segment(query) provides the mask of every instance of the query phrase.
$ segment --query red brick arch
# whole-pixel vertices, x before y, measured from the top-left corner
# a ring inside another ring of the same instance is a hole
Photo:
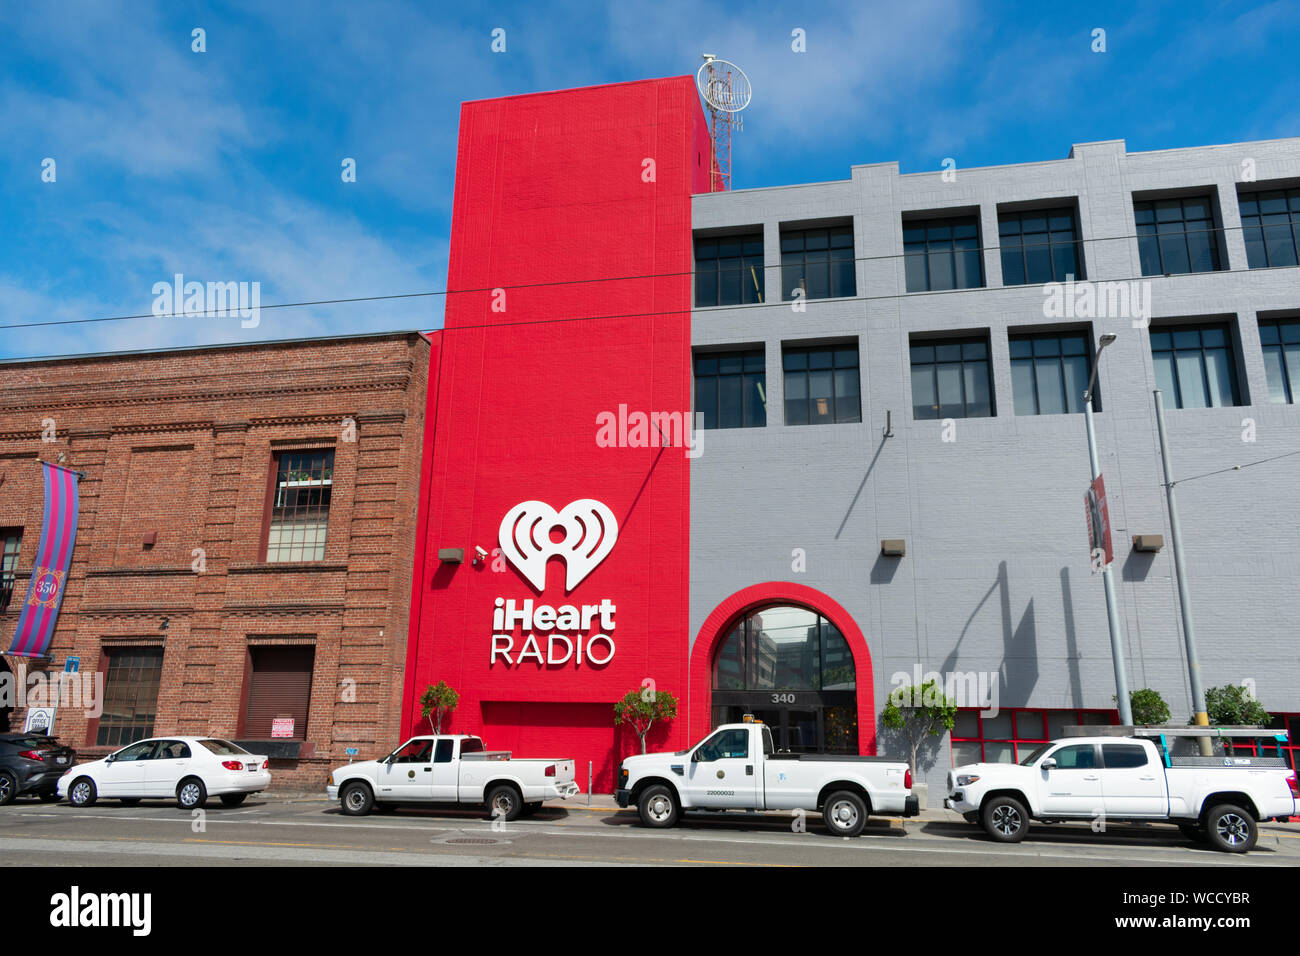
[[[824,616],[836,626],[847,641],[855,658],[859,749],[860,754],[875,754],[876,748],[873,677],[871,655],[864,636],[851,615],[828,595],[807,586],[790,582],[776,581],[754,585],[735,593],[720,603],[707,618],[698,632],[691,652],[687,720],[691,742],[701,739],[711,730],[712,662],[725,636],[739,619],[752,610],[765,605],[787,604],[805,607]]]

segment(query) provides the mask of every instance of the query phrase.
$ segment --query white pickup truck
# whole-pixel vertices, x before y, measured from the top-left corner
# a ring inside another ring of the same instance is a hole
[[[566,799],[580,792],[574,778],[574,759],[513,759],[508,751],[486,751],[480,738],[468,735],[415,736],[380,760],[363,761],[336,768],[327,781],[327,797],[339,800],[343,814],[363,816],[372,810],[391,811],[401,805],[484,804],[492,815],[509,821],[537,810],[547,798]]]
[[[643,825],[654,828],[673,827],[684,810],[795,810],[820,811],[832,835],[850,837],[861,834],[869,813],[915,816],[918,812],[918,798],[911,794],[911,774],[906,763],[881,757],[775,752],[770,728],[758,722],[722,725],[700,743],[679,753],[638,755],[624,759],[619,768],[616,798],[620,807],[636,806]]]
[[[1161,821],[1177,823],[1185,835],[1226,852],[1246,852],[1257,843],[1257,821],[1285,818],[1296,812],[1297,780],[1283,758],[1247,755],[1170,757],[1170,740],[1139,737],[1069,737],[1043,745],[1018,764],[981,763],[955,767],[948,775],[947,808],[960,812],[969,823],[979,823],[996,842],[1017,843],[1027,835],[1031,819],[1046,822],[1074,820],[1129,821]],[[1188,738],[1191,732],[1182,728],[1167,735]]]

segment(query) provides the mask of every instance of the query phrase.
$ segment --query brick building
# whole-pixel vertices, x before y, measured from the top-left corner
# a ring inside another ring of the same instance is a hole
[[[387,745],[398,732],[430,341],[416,332],[0,363],[0,536],[15,597],[0,621],[7,650],[40,535],[43,495],[37,458],[80,470],[80,524],[49,662],[8,660],[11,668],[63,670],[69,656],[79,658],[82,673],[103,673],[103,709],[60,706],[52,732],[85,755],[105,753],[135,739],[161,734],[212,734],[243,741],[271,741],[258,749],[273,754],[276,786],[317,787],[350,745],[367,751]],[[11,717],[19,729],[25,709],[18,705]]]

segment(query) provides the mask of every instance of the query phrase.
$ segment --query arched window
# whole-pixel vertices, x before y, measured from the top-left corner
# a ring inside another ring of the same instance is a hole
[[[816,612],[800,606],[781,605],[755,609],[739,620],[726,637],[714,660],[713,687],[715,691],[815,691],[824,692],[853,691],[856,687],[854,658],[847,642],[835,625]]]

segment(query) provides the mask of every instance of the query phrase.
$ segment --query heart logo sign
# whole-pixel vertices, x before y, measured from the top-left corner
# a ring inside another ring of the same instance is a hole
[[[547,562],[553,556],[562,556],[566,565],[566,592],[571,591],[610,553],[617,539],[618,527],[614,515],[606,505],[593,499],[581,499],[571,503],[558,512],[544,502],[532,500],[519,503],[505,515],[499,530],[499,541],[502,553],[539,592],[544,590]],[[551,532],[558,527],[564,535],[560,541],[552,541]]]

